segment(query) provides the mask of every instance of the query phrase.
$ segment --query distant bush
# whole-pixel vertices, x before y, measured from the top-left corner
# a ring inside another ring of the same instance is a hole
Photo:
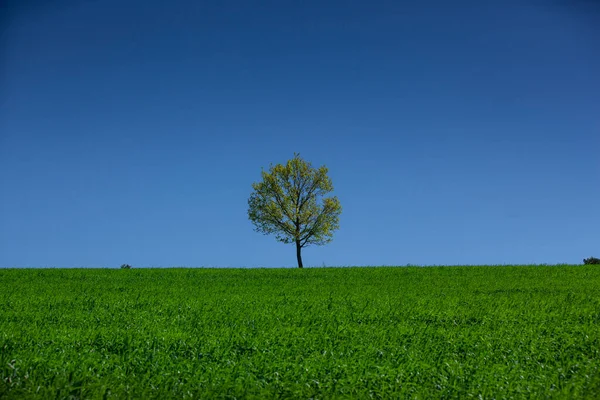
[[[594,264],[600,264],[600,259],[593,257],[589,257],[591,258],[584,259],[583,261],[585,265]]]
[[[131,265],[127,264],[122,264],[120,268],[123,269],[131,269],[132,267]]]

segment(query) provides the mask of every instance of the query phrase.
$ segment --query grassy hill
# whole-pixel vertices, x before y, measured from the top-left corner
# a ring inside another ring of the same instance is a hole
[[[296,269],[10,269],[0,270],[0,398],[16,398],[311,398],[596,398],[600,392],[600,267],[592,266],[399,267]]]

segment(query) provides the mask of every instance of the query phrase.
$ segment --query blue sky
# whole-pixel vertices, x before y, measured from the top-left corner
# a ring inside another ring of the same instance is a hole
[[[307,266],[545,263],[580,263],[582,258],[600,254],[600,159],[600,5],[592,1],[322,1],[250,1],[66,0],[55,2],[10,0],[0,12],[0,267],[117,267],[124,262],[135,266],[295,267],[295,248],[255,232],[247,217],[247,198],[263,167],[288,160],[296,151],[316,166],[327,165],[343,210],[335,240],[327,246],[306,248],[302,255]]]

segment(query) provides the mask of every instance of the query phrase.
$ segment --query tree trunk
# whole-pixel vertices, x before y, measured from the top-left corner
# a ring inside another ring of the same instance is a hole
[[[296,240],[296,249],[298,265],[298,268],[303,268],[303,266],[301,254],[301,248],[300,241],[298,240]]]

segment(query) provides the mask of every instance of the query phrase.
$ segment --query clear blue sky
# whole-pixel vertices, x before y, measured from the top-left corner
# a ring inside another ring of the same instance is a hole
[[[581,263],[582,258],[600,254],[600,5],[594,1],[324,1],[254,1],[64,0],[60,1],[4,0],[0,20],[0,267],[117,267],[124,262],[137,266],[295,267],[295,248],[255,232],[247,217],[247,199],[262,167],[288,160],[296,151],[316,166],[326,164],[343,207],[339,230],[328,246],[306,248],[302,255],[307,266],[438,264]]]

